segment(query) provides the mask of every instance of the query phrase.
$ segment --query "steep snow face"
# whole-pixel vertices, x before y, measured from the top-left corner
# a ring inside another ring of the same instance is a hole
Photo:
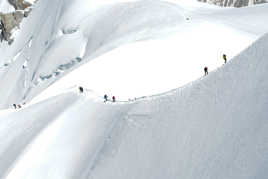
[[[209,70],[215,69],[223,64],[222,53],[227,53],[229,60],[240,51],[241,48],[245,48],[253,39],[245,37],[244,33],[240,34],[218,24],[210,25],[203,23],[198,29],[188,28],[175,35],[163,39],[143,41],[120,47],[97,58],[93,61],[68,74],[51,86],[38,96],[31,102],[35,103],[50,96],[54,96],[56,91],[60,91],[76,84],[96,91],[100,95],[108,94],[109,96],[114,95],[120,100],[126,100],[148,95],[161,93],[184,85],[199,78],[204,75],[203,68],[209,64]],[[227,43],[219,44],[219,41],[225,41],[226,36],[235,36],[235,41],[231,44]],[[213,30],[225,34],[220,37],[216,34],[205,33],[207,29]],[[201,47],[205,40],[210,53],[204,53]],[[198,32],[201,30],[203,33],[201,37]],[[215,37],[208,40],[207,37]],[[196,41],[193,45],[192,41]],[[181,41],[185,42],[182,45]]]
[[[76,84],[96,91],[101,95],[107,94],[114,95],[121,100],[127,100],[137,97],[160,93],[170,90],[188,83],[202,76],[204,66],[208,66],[210,71],[222,65],[223,63],[222,54],[226,53],[229,60],[243,49],[247,47],[258,35],[263,33],[262,31],[265,27],[263,21],[255,20],[267,16],[267,6],[258,7],[258,16],[255,8],[237,9],[220,10],[213,8],[205,11],[203,6],[191,6],[186,3],[183,7],[189,11],[198,11],[189,16],[185,15],[185,18],[190,17],[189,21],[186,20],[172,35],[167,35],[161,38],[133,43],[129,45],[124,45],[116,49],[97,58],[93,61],[81,67],[77,70],[69,74],[46,90],[38,97],[33,101],[34,103],[55,94],[55,92],[67,88]],[[253,23],[244,23],[248,21]],[[258,28],[253,27],[258,26]]]
[[[21,68],[23,64],[27,63],[27,68],[17,71],[22,73],[13,79],[21,84],[11,84],[10,86],[14,91],[9,94],[1,93],[9,103],[13,101],[17,103],[22,100],[27,100],[46,87],[55,80],[81,63],[81,59],[85,61],[89,60],[121,44],[155,36],[159,36],[166,28],[175,26],[175,18],[180,25],[182,18],[180,8],[168,3],[147,1],[143,2],[127,3],[121,3],[109,5],[99,8],[86,6],[87,5],[78,1],[74,4],[67,1],[54,1],[51,3],[44,1],[38,4],[29,20],[18,37],[18,39],[3,59],[12,61],[6,61],[8,67],[2,70],[6,71],[17,63]],[[18,90],[18,85],[21,88],[16,97],[9,95]],[[55,15],[47,16],[42,15],[48,12]],[[73,17],[74,12],[82,13]],[[77,12],[78,6],[82,8]],[[150,14],[149,9],[153,10]],[[73,7],[70,10],[69,5]],[[140,19],[146,17],[141,21]]]
[[[160,64],[164,64],[163,57],[161,49],[174,49],[173,51],[166,51],[166,53],[177,54],[172,60],[180,59],[175,62],[177,66],[183,67],[186,60],[192,61],[199,61],[194,68],[188,70],[186,75],[182,69],[180,74],[176,73],[172,81],[176,81],[175,76],[187,76],[192,73],[191,81],[202,74],[203,65],[211,66],[211,70],[222,64],[221,55],[227,51],[229,59],[250,44],[259,36],[268,30],[268,25],[263,23],[267,18],[267,5],[242,10],[238,12],[230,10],[226,11],[220,8],[205,5],[192,1],[185,3],[170,0],[164,1],[108,1],[84,1],[56,0],[52,1],[40,1],[28,19],[22,25],[22,29],[17,39],[8,51],[3,54],[0,80],[1,84],[5,84],[6,89],[0,89],[1,98],[0,107],[7,107],[14,103],[22,103],[31,99],[67,73],[87,62],[117,47],[138,41],[152,39],[161,39],[157,48],[153,48],[155,55],[151,58],[160,57],[154,61],[163,60]],[[201,39],[196,33],[204,30],[205,34]],[[148,59],[136,56],[143,62]],[[132,96],[149,94],[141,92]],[[152,49],[149,42],[145,49]],[[111,64],[116,57],[109,58]],[[179,39],[175,42],[168,43],[173,39]],[[120,85],[122,90],[127,91],[127,89],[123,89],[124,85]],[[175,52],[174,44],[179,48]],[[255,11],[249,15],[247,11]],[[164,79],[157,84],[160,84],[167,79]],[[218,65],[212,62],[219,61]],[[141,53],[133,51],[132,54]],[[182,84],[190,81],[184,80]],[[203,63],[203,59],[209,60]],[[105,80],[113,81],[113,78]],[[158,87],[152,86],[152,89]],[[151,68],[152,65],[146,67]]]
[[[268,115],[267,107],[268,103],[268,80],[267,76],[268,60],[268,35],[266,35],[226,65],[205,77],[186,86],[158,96],[147,97],[131,102],[103,103],[102,99],[87,90],[83,95],[70,91],[41,103],[14,113],[0,114],[0,159],[0,178],[11,179],[34,179],[38,178],[63,179],[71,179],[75,178],[86,179],[120,179],[133,178],[146,179],[181,178],[194,179],[198,178],[241,179],[266,178],[268,162],[268,146],[267,139],[268,123],[267,119]]]

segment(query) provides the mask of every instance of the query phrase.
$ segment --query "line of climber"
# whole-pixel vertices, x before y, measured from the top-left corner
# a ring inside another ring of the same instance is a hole
[[[227,58],[226,54],[223,54],[224,65],[225,64],[227,63]],[[204,70],[205,76],[208,75],[208,67],[206,67],[208,66],[204,67]]]
[[[104,102],[105,102],[109,101],[108,95],[106,93],[104,96]],[[79,93],[83,93],[84,91],[83,87],[79,86],[81,87],[78,87]],[[112,102],[116,102],[116,100],[115,96],[112,96],[112,101],[111,99]]]
[[[109,100],[108,95],[106,93],[104,96],[104,102],[110,101]],[[115,96],[112,96],[112,102],[116,102],[116,100]]]

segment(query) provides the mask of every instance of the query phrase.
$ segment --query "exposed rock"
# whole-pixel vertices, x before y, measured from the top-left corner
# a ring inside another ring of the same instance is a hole
[[[0,13],[0,17],[2,22],[2,31],[1,36],[2,34],[2,39],[3,39],[9,42],[10,43],[12,42],[11,35],[12,30],[16,27],[19,27],[19,25],[22,20],[24,16],[24,12],[22,11],[15,11],[15,12],[4,14]]]
[[[27,2],[23,0],[8,0],[8,2],[12,5],[13,5],[16,10],[24,10],[32,5],[30,4],[32,3]]]
[[[1,42],[3,41],[1,40],[6,40],[10,45],[13,41],[13,39],[11,39],[13,29],[18,28],[20,24],[23,19],[23,17],[28,17],[28,16],[32,9],[31,8],[32,4],[23,0],[8,0],[9,3],[16,9],[14,12],[8,13],[1,13],[0,11],[0,20],[1,24],[0,33],[1,31],[0,38]]]
[[[197,1],[206,2],[212,4],[213,4],[226,7],[240,7],[252,5],[257,4],[264,3],[268,2],[268,0],[199,0]]]

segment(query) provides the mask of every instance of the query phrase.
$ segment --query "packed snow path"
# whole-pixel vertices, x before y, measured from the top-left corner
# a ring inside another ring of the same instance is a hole
[[[206,65],[212,70],[222,64],[221,55],[226,52],[229,60],[253,42],[257,38],[268,31],[268,23],[264,23],[268,18],[268,5],[257,6],[239,9],[229,8],[225,9],[187,0],[178,0],[153,1],[149,0],[139,1],[131,0],[127,1],[115,0],[111,1],[89,0],[78,0],[74,1],[66,0],[57,0],[49,1],[44,0],[38,2],[30,16],[21,23],[21,29],[11,47],[6,47],[5,44],[0,44],[0,84],[6,87],[0,89],[0,108],[7,108],[14,104],[27,102],[60,78],[85,63],[102,55],[103,59],[96,59],[100,64],[89,69],[87,75],[82,75],[75,80],[88,77],[87,86],[100,92],[107,91],[107,87],[101,85],[100,80],[109,82],[109,92],[118,96],[125,92],[124,97],[129,96],[140,96],[159,93],[185,84],[202,75],[202,68]],[[131,75],[138,74],[134,70],[124,74],[125,80],[120,72],[138,68],[142,77]],[[123,46],[135,42],[150,39],[154,40],[143,44],[137,43],[132,46]],[[105,54],[109,51],[121,46],[115,54]],[[144,86],[138,90],[131,90],[134,86]],[[110,64],[118,64],[112,68]],[[104,69],[107,75],[102,75]],[[99,79],[101,75],[107,78]],[[158,85],[165,82],[168,82],[164,85]],[[158,77],[159,71],[163,73]],[[149,68],[151,73],[147,74]],[[151,84],[147,85],[149,80]]]
[[[263,179],[268,176],[268,134],[268,109],[268,70],[268,35],[266,35],[226,65],[209,75],[186,86],[161,95],[139,99],[133,102],[103,103],[102,99],[89,92],[82,94],[70,91],[56,97],[13,113],[0,114],[0,178],[11,179],[34,179],[38,178],[61,179],[124,179],[128,178],[151,179],[175,179],[179,178],[190,179],[207,179],[211,178],[224,179],[250,179],[254,178]]]

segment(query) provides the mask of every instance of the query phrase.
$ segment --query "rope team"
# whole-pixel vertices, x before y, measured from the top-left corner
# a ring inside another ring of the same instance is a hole
[[[205,76],[208,75],[208,67],[206,65],[204,68],[204,72]],[[225,64],[227,63],[227,58],[226,54],[223,54],[224,65]]]

